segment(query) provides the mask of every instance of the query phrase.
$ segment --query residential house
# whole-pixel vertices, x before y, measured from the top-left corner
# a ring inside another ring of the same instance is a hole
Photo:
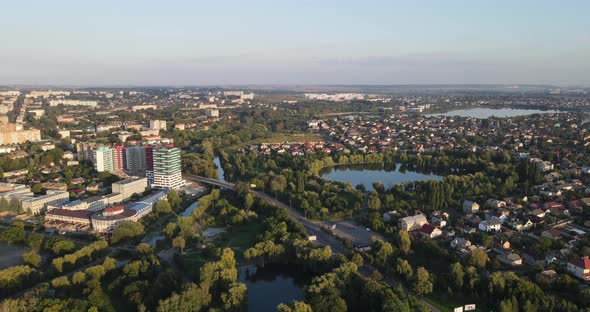
[[[575,276],[586,281],[590,281],[590,258],[587,257],[589,256],[583,256],[585,257],[578,258],[572,261],[568,262],[567,267],[567,271],[571,273]]]
[[[421,228],[417,230],[420,234],[427,237],[432,239],[438,237],[442,235],[442,231],[439,229],[429,224],[424,224]]]
[[[431,217],[431,221],[434,226],[442,228],[446,226],[449,215],[448,213],[437,210],[437,211],[432,212]]]
[[[484,220],[479,223],[478,227],[480,231],[487,232],[497,232],[501,230],[501,222],[497,220]]]
[[[546,255],[545,257],[545,261],[546,265],[549,265],[557,261],[557,258],[551,255]]]
[[[590,197],[587,197],[579,199],[580,203],[581,202],[583,206],[590,207]]]
[[[582,211],[583,206],[581,201],[579,200],[573,200],[568,203],[569,210],[579,213],[583,212]]]
[[[418,215],[405,217],[398,220],[398,228],[401,230],[410,231],[420,229],[423,225],[428,223],[427,219],[426,218],[422,213]]]
[[[542,266],[546,263],[545,262],[544,256],[539,255],[532,253],[524,252],[520,255],[525,263],[532,266]]]
[[[456,237],[458,238],[453,239],[450,244],[451,248],[461,249],[466,248],[472,245],[470,241],[466,239],[460,237]]]
[[[489,199],[486,201],[486,205],[492,208],[503,208],[507,206],[507,205],[506,201],[494,199]]]
[[[557,240],[561,239],[561,232],[557,229],[553,228],[553,229],[546,230],[542,232],[541,236],[547,238],[551,240]]]
[[[554,270],[546,270],[544,271],[543,271],[538,274],[538,278],[544,279],[547,283],[551,283],[557,279],[558,275],[556,271]]]
[[[502,210],[490,214],[486,214],[487,219],[496,220],[500,222],[502,224],[508,220],[508,217],[510,213],[508,210]]]
[[[552,201],[544,204],[544,208],[549,211],[553,214],[564,214],[569,215],[569,211],[563,204],[555,202],[556,201]]]
[[[533,215],[539,218],[544,218],[546,214],[546,210],[544,210],[537,208],[538,209],[534,209],[532,212]]]
[[[498,249],[503,250],[510,250],[511,248],[511,243],[507,240],[500,240],[496,245]]]
[[[465,200],[462,207],[464,213],[474,213],[478,212],[480,207],[477,203],[473,201]]]
[[[500,261],[506,264],[513,266],[517,266],[522,265],[523,261],[523,260],[518,254],[514,253],[507,253],[507,254],[500,257],[499,256]]]
[[[466,215],[466,219],[467,223],[475,227],[483,220],[480,217],[476,215],[472,215],[471,217],[467,216]]]
[[[390,212],[383,213],[383,222],[390,222],[394,216],[398,214],[398,212],[396,211],[388,211]]]
[[[514,229],[520,232],[529,230],[530,229],[534,226],[534,223],[528,218],[515,218],[510,222],[510,226]]]

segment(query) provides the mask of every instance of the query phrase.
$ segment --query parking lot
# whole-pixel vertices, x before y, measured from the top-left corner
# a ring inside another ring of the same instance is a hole
[[[323,226],[331,229],[333,234],[339,237],[351,241],[355,245],[360,246],[364,246],[369,245],[373,237],[384,239],[381,235],[356,223],[355,221],[351,220],[339,220],[341,221],[327,222],[322,223]]]
[[[59,221],[51,220],[53,221],[46,221],[45,224],[46,231],[52,231],[54,230],[58,232],[86,232],[91,230],[91,226],[88,224],[77,224]]]

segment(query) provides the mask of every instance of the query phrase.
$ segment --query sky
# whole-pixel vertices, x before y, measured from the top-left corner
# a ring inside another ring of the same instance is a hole
[[[159,1],[143,0],[59,1],[0,0],[2,13],[0,20],[0,84],[103,85],[263,85],[274,84],[525,84],[590,85],[590,1],[584,0],[460,0],[383,0],[259,0]]]

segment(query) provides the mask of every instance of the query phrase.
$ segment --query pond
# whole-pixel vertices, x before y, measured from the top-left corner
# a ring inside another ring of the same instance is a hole
[[[321,171],[321,176],[325,179],[340,182],[349,182],[354,187],[359,184],[363,184],[368,192],[373,190],[372,182],[381,182],[386,188],[397,184],[401,184],[405,182],[409,182],[429,180],[442,180],[444,177],[427,172],[423,173],[407,170],[398,164],[391,168],[385,168],[383,164],[371,164],[367,165],[343,165],[326,168]]]
[[[310,280],[307,274],[302,274],[288,265],[268,264],[264,267],[258,267],[254,265],[239,267],[238,278],[240,282],[246,284],[248,291],[248,311],[273,312],[277,310],[277,306],[281,303],[287,304],[294,300],[302,300],[303,296],[303,285],[309,284]]]
[[[480,107],[476,108],[453,110],[445,113],[437,114],[425,115],[428,116],[457,116],[471,118],[487,119],[488,118],[494,116],[494,117],[505,118],[530,115],[534,114],[557,113],[561,111],[549,110],[527,109],[501,108],[484,108]]]
[[[220,159],[217,155],[214,159],[214,162],[217,168],[218,174],[218,179],[222,181],[225,181],[225,176],[223,168],[222,168]]]

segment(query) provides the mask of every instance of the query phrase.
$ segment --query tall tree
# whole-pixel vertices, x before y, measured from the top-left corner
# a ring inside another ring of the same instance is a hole
[[[182,236],[177,236],[179,237],[174,238],[172,243],[173,247],[178,248],[181,254],[182,253],[183,253],[186,245],[186,241],[185,240]]]
[[[179,195],[176,190],[171,190],[167,195],[167,200],[169,203],[172,209],[177,209],[179,208],[182,201]]]
[[[409,253],[411,249],[411,242],[409,234],[407,231],[401,230],[399,233],[398,246],[402,254],[406,255],[406,257]]]
[[[413,274],[413,270],[410,264],[407,260],[399,258],[397,260],[396,271],[397,273],[403,280],[408,281],[412,278]]]
[[[299,173],[298,171],[297,177],[296,192],[299,193],[303,193],[305,190],[305,176],[304,172],[300,171]]]
[[[455,263],[450,265],[450,272],[451,278],[453,282],[457,289],[461,289],[463,287],[464,275],[463,267],[462,267],[461,263],[457,262]]]
[[[253,207],[254,203],[254,197],[251,193],[247,193],[245,196],[244,200],[244,204],[246,209],[249,210]]]
[[[378,192],[374,190],[370,193],[367,204],[369,209],[375,211],[377,211],[381,209],[381,203]]]
[[[421,297],[430,293],[433,291],[433,284],[429,272],[423,267],[419,267],[416,272],[416,275],[413,284],[412,288],[416,295]]]

